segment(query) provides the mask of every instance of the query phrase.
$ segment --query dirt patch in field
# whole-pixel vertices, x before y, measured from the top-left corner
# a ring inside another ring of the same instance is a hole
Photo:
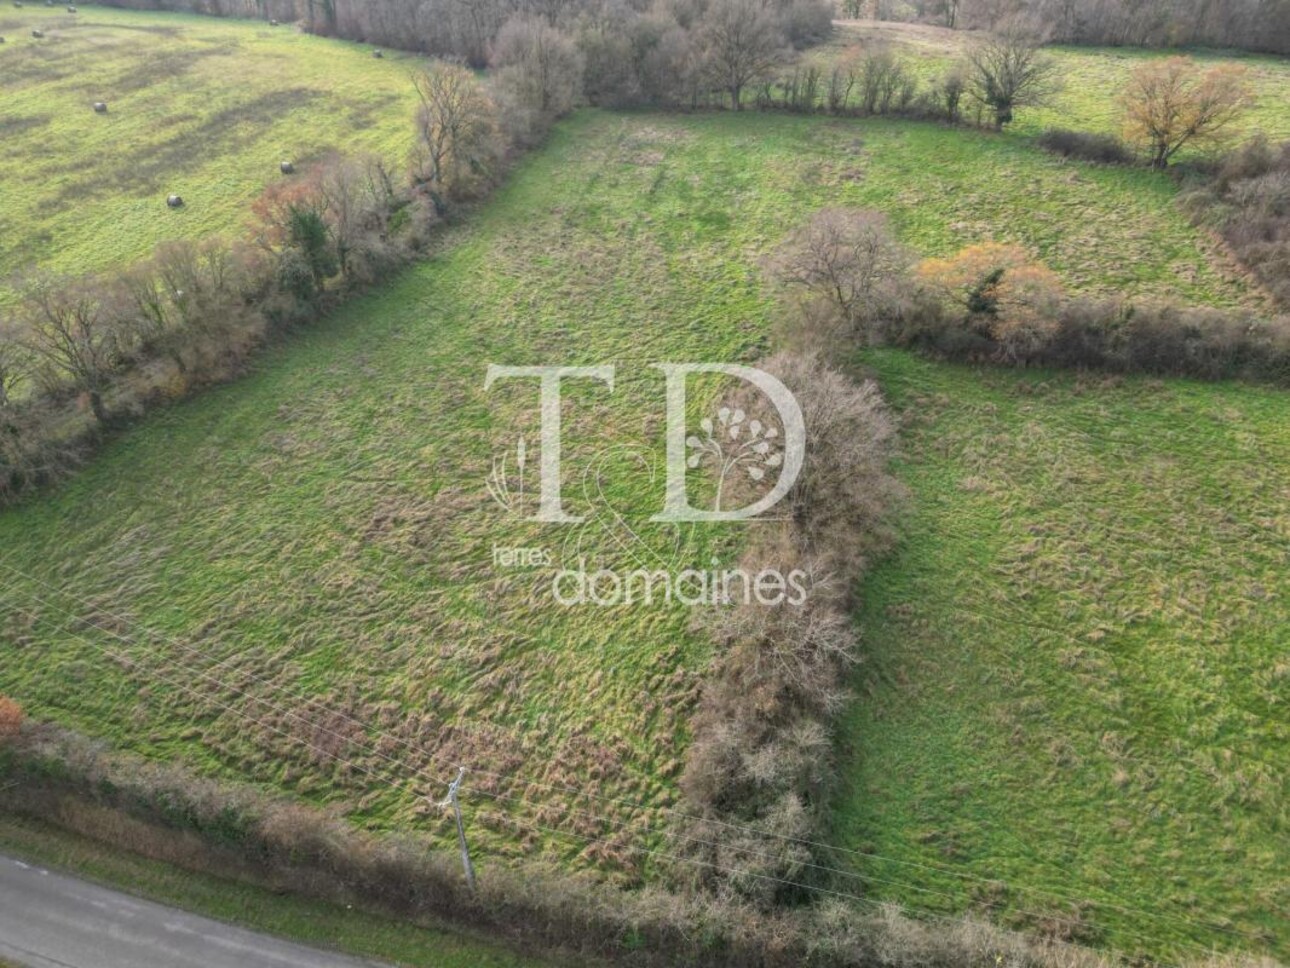
[[[151,34],[168,37],[177,37],[183,32],[183,28],[169,25],[150,25],[128,24],[114,22],[109,24],[91,21],[81,21],[80,25],[84,27],[99,27],[116,31],[128,31]]]
[[[237,49],[236,45],[198,47],[176,50],[157,51],[140,47],[138,56],[130,57],[134,66],[113,80],[106,89],[117,95],[145,89],[162,81],[183,76],[192,71],[196,65],[209,58],[235,54]]]
[[[48,125],[52,120],[53,116],[48,114],[19,117],[10,117],[0,118],[0,137],[12,136]]]

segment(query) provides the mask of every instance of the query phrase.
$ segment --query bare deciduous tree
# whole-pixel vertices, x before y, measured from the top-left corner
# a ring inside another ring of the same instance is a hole
[[[42,275],[29,280],[22,288],[22,308],[24,319],[24,339],[31,352],[55,374],[66,378],[74,388],[86,394],[92,413],[99,422],[109,419],[102,396],[117,362],[117,335],[104,308],[100,293],[93,284]]]
[[[414,160],[415,177],[428,187],[438,206],[442,199],[469,194],[472,185],[487,177],[498,153],[498,134],[495,106],[473,74],[461,64],[438,62],[412,77],[421,102],[416,117],[418,144]]]
[[[890,315],[899,303],[912,259],[892,235],[886,215],[875,210],[830,208],[817,212],[806,225],[794,232],[770,261],[770,272],[783,284],[805,292],[810,298],[827,302],[842,325],[848,339]]]
[[[783,36],[775,19],[763,5],[755,0],[716,0],[708,10],[700,26],[701,43],[706,55],[709,73],[714,84],[729,92],[734,110],[742,110],[742,92],[748,85],[768,79],[785,58]]]
[[[389,258],[389,219],[393,210],[394,186],[386,165],[377,157],[355,158],[334,157],[320,166],[317,176],[317,190],[322,203],[322,216],[343,279],[349,282],[368,283],[381,275]]]
[[[1120,98],[1126,140],[1146,146],[1153,167],[1163,169],[1179,150],[1189,144],[1214,143],[1222,139],[1250,102],[1250,93],[1245,81],[1245,69],[1239,65],[1225,64],[1203,70],[1188,57],[1171,57],[1164,60],[1148,61],[1135,70]]]
[[[996,127],[1000,130],[1012,121],[1017,107],[1045,105],[1059,88],[1057,64],[1041,52],[1040,45],[1033,33],[1019,26],[1013,25],[992,36],[969,52],[969,76],[968,89],[972,96],[993,113]]]

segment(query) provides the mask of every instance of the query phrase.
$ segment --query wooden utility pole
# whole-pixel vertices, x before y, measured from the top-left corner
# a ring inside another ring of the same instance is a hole
[[[476,887],[475,872],[470,858],[459,800],[458,792],[466,771],[466,767],[459,767],[459,772],[457,777],[450,785],[447,798],[438,805],[442,808],[451,805],[454,811],[464,871],[469,888],[473,892]]]

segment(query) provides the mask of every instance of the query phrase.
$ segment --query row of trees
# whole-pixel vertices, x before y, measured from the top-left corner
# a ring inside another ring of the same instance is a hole
[[[104,0],[116,6],[185,10],[223,16],[247,16],[299,21],[313,32],[429,54],[473,67],[505,69],[523,61],[525,82],[537,80],[538,110],[559,113],[561,101],[584,96],[593,103],[614,106],[654,104],[692,106],[708,102],[711,92],[722,92],[739,108],[745,90],[784,64],[793,51],[824,39],[830,33],[834,7],[830,0],[530,0]],[[508,84],[498,85],[499,96]]]
[[[1046,54],[1034,33],[1013,25],[972,44],[962,62],[952,66],[923,91],[914,71],[887,48],[858,51],[843,59],[828,72],[808,66],[776,81],[763,81],[756,96],[758,105],[806,112],[893,114],[945,120],[987,122],[999,130],[1012,123],[1019,108],[1049,104],[1061,87],[1059,64]],[[1203,68],[1186,56],[1146,60],[1132,72],[1117,99],[1126,146],[1112,137],[1054,130],[1041,144],[1068,155],[1081,155],[1096,161],[1131,161],[1129,146],[1141,150],[1152,167],[1165,168],[1185,146],[1221,146],[1253,99],[1243,66],[1229,63]]]
[[[235,375],[267,334],[316,318],[346,290],[374,282],[405,261],[432,218],[409,190],[400,186],[381,162],[336,157],[299,176],[272,185],[253,205],[253,226],[248,239],[164,242],[148,260],[112,273],[71,277],[39,272],[18,279],[16,304],[0,311],[0,504],[68,471],[101,427],[199,387]]]
[[[842,9],[847,16],[871,15],[890,20],[917,20],[963,29],[994,29],[1019,16],[1047,26],[1056,42],[1101,45],[1170,47],[1189,46],[1232,47],[1283,54],[1290,53],[1290,3],[1285,0],[876,0],[843,0]]]
[[[732,108],[741,110],[751,89],[759,106],[863,114],[908,114],[957,122],[971,109],[976,120],[1002,129],[1014,120],[1017,109],[1048,104],[1061,87],[1059,64],[1043,52],[1042,35],[1015,21],[971,44],[964,58],[921,92],[917,74],[885,48],[855,53],[826,73],[812,66],[782,74],[790,54],[783,23],[756,0],[714,0],[687,31],[643,16],[628,21],[591,27],[584,21],[578,34],[568,34],[537,15],[520,15],[504,23],[489,53],[501,125],[521,144],[539,138],[547,121],[583,100],[612,105],[656,103],[698,106],[719,90]],[[1251,100],[1241,66],[1226,64],[1202,70],[1186,57],[1146,61],[1132,75],[1119,100],[1127,139],[1145,149],[1153,166],[1164,167],[1185,145],[1218,140]],[[469,105],[477,116],[488,114],[486,104]],[[487,158],[479,158],[474,166],[487,168]]]

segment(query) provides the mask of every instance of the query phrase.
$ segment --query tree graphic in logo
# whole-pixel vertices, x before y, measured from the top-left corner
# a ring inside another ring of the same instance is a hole
[[[764,425],[758,418],[749,420],[744,409],[722,406],[717,413],[717,419],[705,418],[700,422],[701,435],[686,436],[687,466],[694,469],[707,462],[715,467],[718,478],[713,508],[720,512],[724,489],[728,478],[742,470],[752,482],[762,482],[768,469],[781,467],[784,455],[780,446],[778,427]]]

